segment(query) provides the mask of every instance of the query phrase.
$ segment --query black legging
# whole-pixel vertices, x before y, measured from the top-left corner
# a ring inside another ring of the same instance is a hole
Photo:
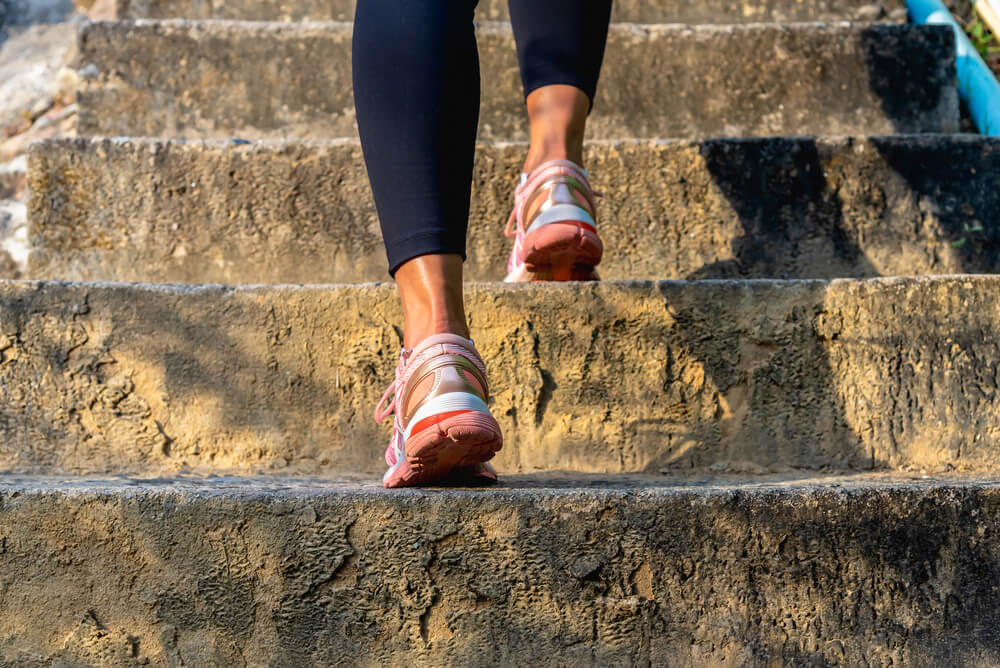
[[[391,275],[406,261],[422,254],[441,253],[465,254],[475,140],[479,109],[479,64],[472,16],[478,0],[358,0],[354,26],[353,49],[353,85],[360,137],[384,237]],[[611,0],[509,0],[509,4],[525,96],[543,85],[561,84],[576,86],[593,101],[610,21]]]

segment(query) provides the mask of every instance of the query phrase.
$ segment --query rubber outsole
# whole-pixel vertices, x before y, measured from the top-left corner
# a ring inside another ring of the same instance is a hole
[[[384,487],[399,487],[435,483],[455,478],[456,471],[474,468],[476,464],[488,461],[502,448],[502,435],[499,425],[491,415],[477,410],[449,417],[412,435],[406,444],[406,461],[387,479],[383,481]]]
[[[603,253],[603,243],[595,232],[579,223],[573,222],[548,224],[525,237],[524,243],[525,253],[524,260],[526,271],[525,279],[532,281],[578,281],[599,280],[595,268],[600,263]]]

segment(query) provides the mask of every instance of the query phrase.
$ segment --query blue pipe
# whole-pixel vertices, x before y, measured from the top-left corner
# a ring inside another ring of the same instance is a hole
[[[956,64],[960,96],[966,104],[975,123],[981,134],[991,136],[1000,136],[1000,84],[994,76],[946,7],[938,0],[907,0],[908,9],[913,22],[919,24],[934,24],[951,26],[955,34],[956,46]]]

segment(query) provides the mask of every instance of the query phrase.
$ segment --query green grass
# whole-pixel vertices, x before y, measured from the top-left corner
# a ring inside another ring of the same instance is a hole
[[[965,24],[965,30],[971,41],[984,60],[989,60],[992,55],[996,54],[1000,54],[1000,42],[981,19],[975,18],[974,20]]]
[[[967,224],[963,224],[964,231],[964,235],[962,238],[952,241],[951,244],[952,248],[960,248],[966,244],[976,233],[983,232],[984,228],[982,224],[977,222],[971,226]]]

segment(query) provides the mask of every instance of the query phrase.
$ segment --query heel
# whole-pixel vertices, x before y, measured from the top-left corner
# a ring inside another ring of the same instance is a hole
[[[582,280],[599,280],[594,268],[600,263],[603,253],[603,244],[598,235],[589,226],[573,221],[547,224],[525,237],[525,265],[534,280],[552,280],[559,281]]]
[[[451,414],[444,414],[420,431],[415,433],[406,444],[406,453],[399,466],[392,469],[383,477],[383,484],[387,487],[394,487],[426,484],[447,479],[457,469],[466,469],[490,460],[502,448],[503,440],[499,425],[489,412],[475,411],[458,411]]]

